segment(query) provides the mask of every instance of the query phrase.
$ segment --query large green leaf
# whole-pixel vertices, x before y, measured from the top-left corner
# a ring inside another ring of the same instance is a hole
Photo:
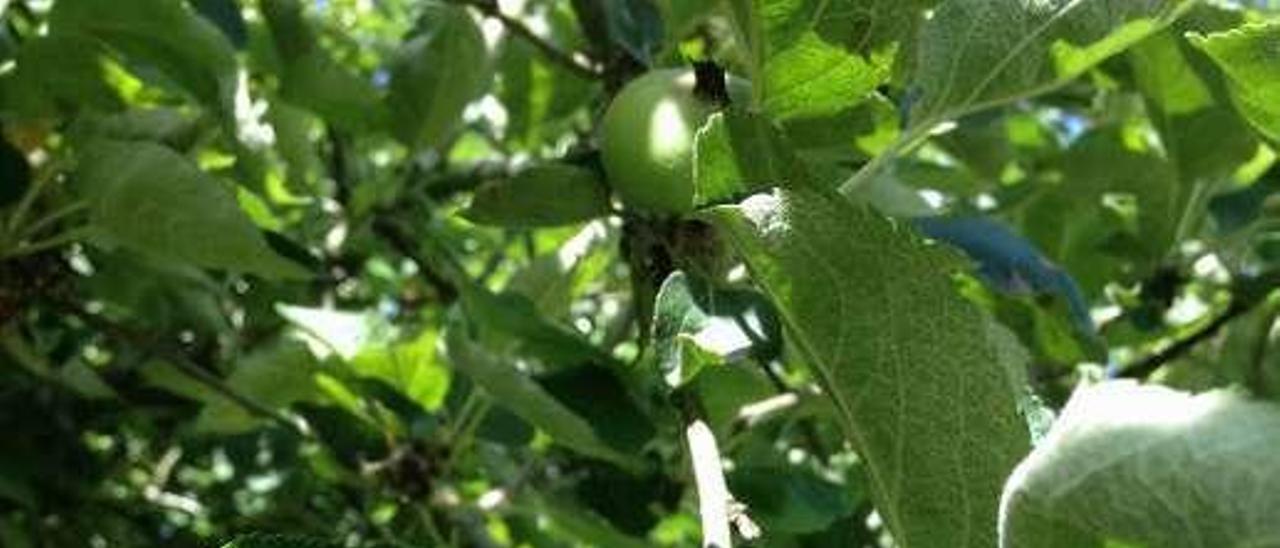
[[[541,387],[531,377],[491,354],[468,337],[461,326],[454,326],[446,331],[446,353],[453,366],[469,377],[498,403],[509,409],[522,419],[534,426],[568,449],[613,463],[623,468],[634,471],[643,469],[646,465],[635,456],[624,453],[608,445],[584,418],[575,413]]]
[[[949,0],[938,7],[921,29],[918,60],[912,84],[920,95],[910,114],[910,124],[916,131],[926,130],[937,123],[973,111],[1041,93],[1069,81],[1106,58],[1125,49],[1174,20],[1189,2],[1185,0],[1157,0],[1137,2],[1125,0],[1050,0],[1034,2],[1011,0]]]
[[[237,81],[238,66],[234,48],[223,34],[209,21],[193,11],[185,3],[172,0],[62,0],[55,3],[51,16],[54,34],[83,34],[99,39],[123,54],[131,61],[152,66],[207,106],[221,113],[231,112]]]
[[[83,152],[77,176],[79,187],[90,205],[92,225],[113,242],[147,254],[209,268],[217,268],[278,278],[297,278],[308,275],[300,266],[277,255],[267,243],[263,235],[242,210],[225,184],[200,170],[195,164],[168,148],[152,143],[99,141],[88,146]]]
[[[1141,386],[1131,381],[1115,381],[1077,390],[1048,436],[1008,479],[1001,510],[1001,546],[1046,548],[1103,546],[1108,537],[1141,546],[1180,547],[1219,546],[1274,546],[1280,538],[1280,522],[1274,518],[1280,503],[1280,457],[1274,449],[1280,444],[1280,406],[1253,401],[1237,393],[1218,391],[1194,396],[1155,386]]]
[[[477,188],[469,208],[463,214],[476,223],[515,227],[541,227],[571,224],[606,215],[611,211],[607,187],[591,169],[564,163],[548,163],[531,167],[511,177],[490,181]]]
[[[904,227],[828,192],[802,187],[752,197],[738,206],[712,209],[710,216],[724,229],[756,279],[778,307],[798,357],[810,367],[835,405],[839,425],[865,462],[877,507],[900,546],[991,546],[995,541],[995,524],[1000,485],[1028,446],[1028,430],[1019,417],[1017,396],[1006,355],[990,326],[991,319],[957,294],[950,276],[966,266],[955,255],[924,243]]]
[[[386,115],[377,90],[371,82],[346,67],[326,50],[312,25],[305,16],[303,5],[296,0],[261,0],[261,10],[270,30],[280,62],[281,95],[291,103],[310,110],[337,127],[350,131],[361,131],[379,128],[385,123]]]
[[[472,18],[463,8],[428,1],[425,5],[420,28],[398,51],[393,62],[388,105],[392,115],[392,127],[397,138],[408,145],[431,147],[441,144],[461,121],[463,109],[473,100],[478,98],[488,86],[491,76],[491,66],[483,36]]]
[[[1191,41],[1208,54],[1228,77],[1237,107],[1259,132],[1273,142],[1280,142],[1280,53],[1275,46],[1280,40],[1280,22],[1272,22],[1247,24],[1231,31],[1202,35],[1192,34]]]
[[[275,308],[278,314],[296,327],[314,355],[322,359],[334,356],[346,363],[357,376],[379,380],[428,411],[434,411],[442,404],[451,384],[451,373],[437,357],[438,333],[435,328],[426,328],[412,337],[401,340],[395,327],[379,314],[355,312],[277,304]]]

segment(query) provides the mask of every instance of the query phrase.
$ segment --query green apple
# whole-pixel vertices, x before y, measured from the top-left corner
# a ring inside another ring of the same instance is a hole
[[[715,110],[715,106],[694,93],[696,80],[694,71],[689,69],[661,69],[652,71],[630,82],[617,94],[603,118],[601,133],[601,150],[604,167],[611,186],[626,206],[654,213],[681,214],[692,210],[694,203],[692,156],[695,133]],[[734,101],[745,100],[750,95],[746,81],[730,77],[728,83],[730,96]]]

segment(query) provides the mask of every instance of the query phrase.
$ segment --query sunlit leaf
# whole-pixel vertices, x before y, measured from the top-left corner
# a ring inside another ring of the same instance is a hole
[[[225,184],[200,170],[188,160],[170,149],[155,144],[100,141],[84,150],[78,176],[78,187],[90,203],[92,225],[115,242],[140,252],[204,267],[251,273],[269,277],[298,278],[308,273],[298,265],[279,256],[268,246],[262,234],[239,207]]]
[[[1062,84],[1172,22],[1189,2],[1178,0],[1135,2],[1104,0],[1055,0],[1028,3],[1009,0],[951,0],[941,3],[921,29],[918,61],[912,83],[921,95],[911,112],[910,125],[921,129],[962,114],[1041,93]]]
[[[1003,353],[987,327],[991,319],[957,295],[948,276],[964,266],[954,255],[924,244],[903,227],[836,196],[802,187],[752,197],[738,206],[712,209],[712,217],[728,234],[757,281],[777,305],[796,352],[817,377],[833,401],[840,426],[865,463],[877,508],[901,546],[988,546],[994,543],[997,500],[1004,478],[1028,447],[1027,430],[1018,416],[1014,381]]]
[[[370,346],[354,356],[350,361],[352,369],[359,375],[382,380],[428,411],[435,411],[443,402],[450,385],[450,370],[438,359],[437,352],[438,337],[434,330],[424,330],[419,336],[409,340],[387,345]]]
[[[1273,142],[1280,141],[1280,60],[1280,55],[1275,46],[1280,40],[1280,22],[1248,24],[1233,30],[1205,35],[1194,34],[1190,37],[1193,43],[1207,53],[1215,61],[1231,83],[1232,92],[1237,107],[1259,132]]]
[[[1223,391],[1193,395],[1127,381],[1118,381],[1077,389],[1048,436],[1017,469],[1006,484],[1001,514],[1001,545],[1007,547],[1070,547],[1103,546],[1103,538],[1113,538],[1137,545],[1177,547],[1266,545],[1280,537],[1280,525],[1271,517],[1276,506],[1280,465],[1273,448],[1280,442],[1280,407]]]

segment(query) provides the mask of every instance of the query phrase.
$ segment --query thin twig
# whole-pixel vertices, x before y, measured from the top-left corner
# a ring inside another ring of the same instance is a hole
[[[1233,320],[1248,312],[1252,307],[1252,303],[1244,303],[1239,300],[1233,300],[1226,310],[1220,315],[1187,337],[1177,341],[1160,351],[1146,357],[1121,369],[1117,377],[1141,379],[1149,376],[1164,365],[1184,355],[1200,343],[1212,337],[1220,330]]]
[[[20,244],[14,249],[3,254],[2,258],[10,258],[38,253],[67,245],[71,243],[85,239],[92,233],[92,227],[84,226],[61,233],[37,242]]]
[[[1232,321],[1244,315],[1267,301],[1270,294],[1280,288],[1280,268],[1242,277],[1232,285],[1230,304],[1224,312],[1190,335],[1173,343],[1164,349],[1121,369],[1117,376],[1124,378],[1146,378],[1165,364],[1182,356],[1187,353],[1200,343],[1210,338]]]
[[[76,201],[72,203],[46,215],[42,218],[31,223],[24,227],[20,227],[19,233],[20,238],[33,237],[38,236],[40,232],[69,216],[89,208],[86,201]]]
[[[519,37],[539,50],[549,60],[562,66],[577,75],[586,79],[596,79],[602,76],[601,71],[593,67],[581,63],[571,54],[562,50],[534,32],[520,20],[502,12],[496,0],[464,0],[463,3],[475,7],[484,15],[498,21],[511,33]]]

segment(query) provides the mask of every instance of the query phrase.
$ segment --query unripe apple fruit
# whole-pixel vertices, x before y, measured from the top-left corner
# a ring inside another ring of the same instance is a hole
[[[715,110],[715,105],[694,93],[696,78],[693,69],[661,69],[652,71],[630,82],[617,94],[603,118],[601,138],[602,161],[610,184],[625,205],[653,213],[680,214],[692,211],[694,204],[692,153],[695,133]],[[727,76],[727,87],[731,99],[737,101],[749,98],[749,86],[742,80]]]

